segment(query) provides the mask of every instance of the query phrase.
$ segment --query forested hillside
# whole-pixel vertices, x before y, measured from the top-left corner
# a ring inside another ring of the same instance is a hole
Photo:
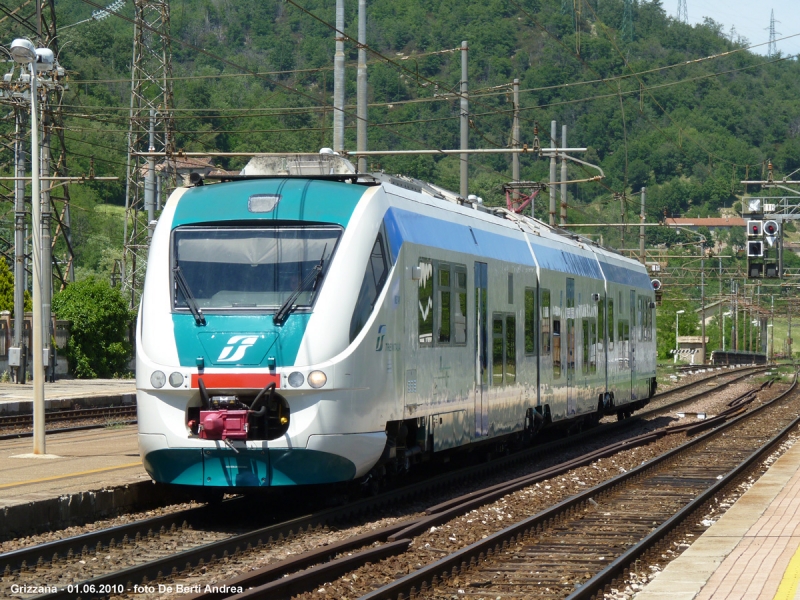
[[[673,20],[659,0],[635,2],[629,22],[624,19],[622,0],[583,0],[579,20],[574,17],[572,0],[369,0],[369,149],[457,148],[459,143],[458,100],[446,95],[457,88],[461,68],[458,47],[463,39],[469,42],[469,76],[472,147],[493,148],[510,146],[511,112],[510,81],[520,78],[523,143],[532,144],[537,121],[541,143],[548,146],[551,119],[569,127],[569,146],[588,146],[584,159],[600,165],[607,176],[604,182],[571,187],[570,222],[619,222],[621,208],[613,193],[627,193],[627,220],[638,222],[638,189],[647,185],[649,219],[675,214],[706,215],[733,204],[746,174],[761,177],[766,159],[772,159],[779,174],[800,168],[800,67],[793,57],[764,58],[746,50],[747,40],[730,40],[715,22],[693,27]],[[173,67],[178,148],[197,151],[314,151],[332,144],[333,36],[335,0],[182,0],[171,4]],[[62,30],[60,62],[72,72],[67,108],[69,131],[67,142],[73,172],[88,172],[91,156],[97,174],[124,175],[126,121],[130,100],[131,23],[114,16]],[[123,203],[125,183],[91,185],[72,193],[86,211],[75,211],[78,260],[84,270],[105,270],[121,242],[119,212],[95,212],[96,205]],[[373,167],[413,175],[458,190],[458,159],[429,157],[375,159]],[[491,203],[503,202],[500,185],[511,178],[510,156],[493,155],[470,159],[471,190]],[[67,25],[88,17],[95,6],[80,0],[58,2],[58,24]],[[548,161],[527,156],[521,159],[523,179],[547,181]],[[348,105],[355,105],[356,46],[347,44]],[[357,1],[347,0],[347,34],[357,37]],[[355,149],[355,120],[347,118],[347,147]],[[593,176],[594,171],[571,167],[574,178]],[[218,160],[218,164],[235,169],[242,162]],[[613,243],[617,230],[608,230],[606,240]],[[131,2],[120,13],[132,17]],[[580,54],[576,54],[578,22]]]

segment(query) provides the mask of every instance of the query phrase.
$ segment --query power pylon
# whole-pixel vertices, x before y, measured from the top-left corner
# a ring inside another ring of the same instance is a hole
[[[771,12],[770,25],[768,29],[769,35],[768,52],[767,50],[768,57],[773,58],[778,54],[776,41],[777,37],[782,33],[775,31],[775,25],[780,21],[776,21],[774,15],[774,8]]]
[[[678,5],[676,19],[680,22],[688,24],[688,10],[686,0],[678,0]]]
[[[131,308],[135,308],[143,285],[147,254],[156,205],[155,190],[155,161],[142,158],[138,153],[151,151],[166,152],[166,158],[163,164],[167,166],[174,150],[174,135],[172,77],[170,37],[170,11],[169,0],[134,0],[135,15],[130,114],[128,139],[127,176],[126,183],[122,291],[129,298]],[[163,169],[169,174],[174,175],[174,169]],[[173,179],[166,187],[175,187]]]
[[[623,18],[621,28],[621,35],[622,39],[631,42],[634,38],[634,30],[632,14],[633,0],[624,0]]]

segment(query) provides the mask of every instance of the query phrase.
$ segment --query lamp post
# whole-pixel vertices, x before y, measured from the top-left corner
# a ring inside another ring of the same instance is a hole
[[[768,362],[772,362],[773,353],[774,331],[773,324],[771,323],[767,325],[768,331],[770,335],[770,340],[768,358]]]
[[[679,348],[678,339],[678,329],[679,315],[685,313],[685,310],[680,310],[676,312],[676,343],[674,359],[674,364],[676,364],[678,355]]]
[[[721,332],[722,348],[721,348],[724,353],[725,349],[725,317],[731,315],[731,311],[726,312],[722,313],[722,323]]]
[[[34,399],[33,404],[33,415],[34,419],[33,434],[34,454],[45,454],[45,419],[44,388],[45,371],[43,361],[42,284],[41,245],[41,207],[37,102],[37,81],[36,72],[37,50],[30,40],[18,38],[13,41],[9,50],[14,60],[21,65],[28,65],[31,73],[31,141],[32,195],[31,199],[32,211],[32,249],[33,275],[32,286],[33,290],[32,347],[33,360],[32,369]]]

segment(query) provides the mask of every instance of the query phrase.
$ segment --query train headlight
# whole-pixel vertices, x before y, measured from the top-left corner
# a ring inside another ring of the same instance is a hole
[[[181,386],[184,382],[184,378],[182,374],[178,372],[172,372],[169,377],[169,382],[172,387],[176,388]]]
[[[303,374],[295,371],[291,373],[288,377],[288,382],[290,386],[295,388],[299,387],[303,384],[305,379]]]
[[[327,380],[327,377],[324,372],[320,371],[312,371],[308,376],[308,384],[313,388],[320,388],[324,386]]]
[[[161,388],[165,385],[166,381],[166,376],[161,370],[155,370],[151,375],[150,379],[151,385],[155,388]]]

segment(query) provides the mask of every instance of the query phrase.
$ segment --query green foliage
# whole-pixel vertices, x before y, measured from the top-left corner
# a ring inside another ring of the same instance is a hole
[[[78,378],[111,377],[126,371],[132,354],[131,344],[126,340],[126,334],[132,322],[133,316],[119,290],[110,286],[106,281],[95,278],[88,278],[72,284],[54,296],[52,303],[53,310],[57,317],[71,322],[70,336],[66,351],[70,372]]]
[[[13,318],[14,310],[14,277],[8,265],[4,260],[0,260],[0,311],[9,311]],[[27,289],[24,293],[24,311],[32,311],[31,297]]]
[[[549,121],[568,125],[569,145],[589,148],[582,158],[603,168],[604,182],[570,185],[568,222],[637,222],[639,204],[631,197],[646,185],[648,220],[674,216],[713,216],[744,193],[738,180],[757,173],[770,157],[780,175],[800,167],[800,65],[795,59],[772,62],[729,40],[715,21],[690,26],[670,18],[660,0],[640,0],[631,6],[632,39],[622,35],[624,0],[588,2],[581,13],[581,56],[575,57],[575,15],[558,0],[528,0],[518,5],[494,0],[373,0],[368,6],[369,84],[369,149],[459,148],[459,105],[456,97],[461,71],[461,40],[469,43],[470,146],[486,148],[509,146],[511,105],[506,86],[516,77],[521,81],[521,141],[532,146],[534,122],[538,122],[541,145],[549,146]],[[281,0],[241,0],[234,2],[187,0],[172,7],[171,24],[176,147],[187,151],[314,152],[332,144],[332,111],[334,32],[326,25],[335,22],[334,3],[310,0],[301,5],[320,20]],[[112,16],[59,31],[60,62],[70,71],[70,89],[64,100],[70,174],[118,175],[119,181],[72,185],[72,232],[77,272],[108,277],[122,246],[122,216],[99,208],[124,205],[127,119],[130,103],[131,22]],[[459,157],[420,157],[374,157],[369,167],[415,176],[458,191]],[[509,155],[474,155],[469,158],[470,190],[491,206],[505,204],[500,184],[512,178]],[[56,2],[57,21],[62,27],[90,17],[93,7],[80,0]],[[548,181],[549,163],[530,153],[520,158],[522,180]],[[354,105],[356,47],[347,41],[347,105]],[[612,228],[602,233],[605,244],[622,246],[631,235]],[[356,3],[346,4],[346,34],[357,36]],[[648,242],[672,245],[686,241],[664,232],[649,233]],[[355,119],[349,107],[345,135],[347,149],[355,148]],[[570,164],[570,178],[585,178],[597,172]],[[245,158],[215,160],[222,168],[240,169]],[[29,34],[8,20],[6,40]],[[536,202],[537,216],[547,218],[546,193]],[[134,7],[127,2],[120,14],[132,18]],[[621,205],[614,192],[626,195]]]

